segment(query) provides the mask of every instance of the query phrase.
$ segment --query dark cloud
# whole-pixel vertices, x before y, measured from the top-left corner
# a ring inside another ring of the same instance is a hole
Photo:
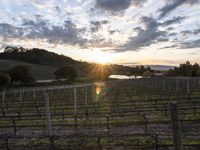
[[[170,33],[167,35],[172,36],[174,36],[178,34],[176,33],[172,32],[174,33]]]
[[[44,28],[44,32],[43,33],[46,39],[47,38],[48,38],[50,43],[55,43],[64,44],[66,43],[72,45],[83,45],[85,44],[87,40],[82,38],[81,35],[84,31],[84,29],[78,29],[75,24],[70,21],[65,21],[64,27],[62,26],[53,26],[49,29]]]
[[[173,48],[182,49],[186,49],[199,48],[200,46],[200,39],[196,39],[198,40],[188,41],[183,42],[181,41],[177,41],[177,42],[173,44],[162,48],[162,49]]]
[[[109,30],[109,34],[113,35],[114,34],[117,32],[120,33],[120,31],[118,30]]]
[[[133,31],[137,31],[135,32],[140,33],[144,31],[145,30],[140,27],[135,27],[137,28],[133,28]]]
[[[170,27],[165,30],[170,31],[174,30],[174,28],[172,27]]]
[[[10,37],[11,38],[19,38],[38,39],[44,39],[48,40],[49,43],[62,44],[79,45],[83,46],[86,42],[87,40],[83,38],[82,39],[82,34],[83,34],[85,30],[83,29],[78,29],[74,23],[70,21],[65,21],[63,25],[50,25],[50,23],[48,21],[39,19],[41,20],[33,21],[35,20],[24,20],[21,26],[23,27],[15,27],[9,24],[0,24],[0,35],[4,38]]]
[[[16,27],[12,25],[5,23],[0,23],[0,36],[4,38],[5,41],[7,38],[14,38],[19,37],[21,38],[23,36],[24,32],[22,28],[20,27]]]
[[[103,25],[108,24],[108,21],[107,20],[104,20],[100,21],[93,21],[89,22],[91,23],[91,31],[94,32],[100,31],[99,30],[102,26]]]
[[[109,11],[119,11],[126,10],[131,4],[131,0],[96,0],[96,6],[100,8],[102,8]]]
[[[186,42],[183,42],[180,44],[180,48],[184,49],[195,48],[199,48],[200,46],[200,39],[195,40]]]
[[[177,44],[173,44],[169,46],[166,46],[160,49],[168,49],[173,48],[177,48],[179,46]]]
[[[141,5],[146,1],[148,0],[96,0],[96,7],[99,8],[103,9],[109,12],[114,13],[114,14],[119,13],[129,8],[132,4],[136,6],[140,6]]]
[[[169,0],[165,1],[167,2],[165,6],[162,8],[160,10],[161,14],[160,12],[160,18],[164,17],[170,13],[170,12],[174,10],[178,7],[184,4],[187,4],[192,5],[196,3],[199,3],[200,1],[200,0]]]
[[[91,47],[95,48],[96,47],[100,48],[111,47],[115,46],[115,45],[112,40],[113,39],[106,39],[102,37],[98,36],[96,36],[94,35],[91,40],[90,39],[87,43],[87,47],[91,48]]]
[[[188,30],[184,30],[180,32],[182,36],[186,36],[193,33],[191,32],[193,31]]]
[[[156,20],[150,17],[142,17],[141,20],[141,24],[142,22],[145,26],[145,29],[140,28],[135,28],[138,32],[137,36],[131,37],[130,36],[129,41],[118,49],[120,51],[137,50],[141,49],[140,48],[148,46],[156,42],[161,41],[161,39],[167,39],[166,36],[166,32],[164,31],[160,31],[158,30],[159,24]]]
[[[159,24],[165,27],[166,26],[168,26],[174,24],[179,24],[186,18],[184,17],[174,17],[174,18],[161,23]]]
[[[166,42],[170,40],[166,37],[160,37],[162,38],[158,38],[157,41],[158,42]]]
[[[200,32],[200,28],[195,30],[194,29],[193,34],[199,34]]]

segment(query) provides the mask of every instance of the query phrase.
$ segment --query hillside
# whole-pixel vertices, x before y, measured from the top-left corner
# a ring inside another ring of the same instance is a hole
[[[84,62],[80,62],[72,59],[72,58],[62,55],[58,55],[58,54],[41,49],[35,48],[31,49],[27,49],[20,47],[21,48],[13,47],[6,47],[4,51],[5,52],[0,53],[0,68],[7,70],[14,66],[19,65],[28,65],[32,66],[34,78],[38,80],[44,80],[53,79],[55,78],[54,74],[55,70],[64,65],[73,65],[76,69],[77,70],[80,77],[84,77],[88,76],[88,69],[89,64]]]
[[[39,65],[31,63],[18,61],[12,60],[0,60],[0,68],[9,69],[17,65],[28,65],[32,66],[33,75],[35,79],[40,80],[44,80],[53,79],[55,78],[54,73],[56,71],[56,67],[41,65]]]
[[[78,72],[80,78],[90,77],[91,73],[91,71],[95,68],[97,64],[93,63],[89,63],[85,62],[77,61],[69,57],[63,55],[59,55],[55,53],[46,50],[35,48],[31,49],[27,49],[20,47],[6,47],[4,51],[5,52],[0,53],[0,68],[7,70],[14,66],[19,65],[28,65],[32,66],[34,78],[38,80],[44,80],[53,79],[55,78],[54,74],[55,70],[64,65],[71,65],[75,67],[75,68]],[[127,74],[131,68],[131,67],[124,66],[120,65],[106,65],[103,67],[109,67],[113,75],[114,74]]]
[[[166,71],[170,69],[173,69],[175,66],[161,65],[144,65],[147,67],[151,67],[152,70],[159,71]]]
[[[52,66],[57,67],[62,66],[60,65],[65,65],[69,64],[69,65],[78,63],[78,61],[76,61],[69,57],[63,55],[59,55],[55,53],[51,52],[41,49],[35,48],[31,49],[27,49],[20,47],[6,47],[3,53],[0,53],[0,59],[9,60],[14,60],[18,61],[27,62],[35,64]]]

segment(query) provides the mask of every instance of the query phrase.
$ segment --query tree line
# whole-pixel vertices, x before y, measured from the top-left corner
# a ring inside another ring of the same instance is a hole
[[[176,67],[173,69],[168,70],[166,74],[168,76],[174,77],[175,76],[190,77],[195,77],[200,76],[200,65],[197,63],[192,64],[188,61],[185,61],[187,62],[179,65],[181,66],[177,67]]]
[[[27,86],[32,85],[34,84],[36,80],[35,79],[33,76],[32,71],[32,67],[29,65],[18,65],[8,70],[0,69],[0,87],[5,87],[11,85],[23,85]],[[62,66],[54,73],[56,77],[56,79],[65,79],[71,81],[75,81],[78,75],[77,71],[75,70],[73,66]]]

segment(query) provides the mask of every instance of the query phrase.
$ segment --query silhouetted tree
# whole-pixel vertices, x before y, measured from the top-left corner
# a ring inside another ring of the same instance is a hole
[[[138,76],[143,76],[143,74],[147,71],[153,74],[155,72],[151,69],[152,68],[148,66],[148,67],[141,66],[137,66],[135,67],[131,67],[133,68],[129,69],[130,71],[129,75]]]
[[[154,72],[147,70],[141,75],[144,77],[150,77],[154,76]]]
[[[5,70],[1,69],[0,70],[0,87],[3,87],[10,83],[11,79],[9,75]]]
[[[200,76],[200,68],[199,64],[196,63],[192,65],[188,60],[186,63],[182,64],[181,63],[179,67],[176,67],[173,69],[168,70],[167,74],[165,75],[170,76],[184,76],[191,77]]]
[[[72,66],[62,66],[54,73],[56,77],[56,79],[66,79],[70,81],[75,81],[75,80],[78,76],[78,74],[74,67]]]
[[[109,65],[105,65],[97,64],[95,65],[93,65],[91,69],[91,71],[93,79],[100,80],[107,80],[111,74],[111,70]]]
[[[11,81],[14,82],[19,82],[21,84],[28,85],[33,84],[34,80],[33,76],[32,75],[32,67],[28,65],[18,65],[20,66],[16,66],[12,68],[9,70],[8,71],[9,75],[10,73]]]

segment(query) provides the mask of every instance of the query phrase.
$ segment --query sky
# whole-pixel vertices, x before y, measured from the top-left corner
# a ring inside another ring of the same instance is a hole
[[[188,60],[194,63],[200,63],[200,0],[0,0],[0,48],[1,52],[7,46],[21,46],[27,48],[32,48],[37,47],[68,56],[78,60],[93,62],[100,62],[120,64],[139,65],[153,64],[166,65],[177,65]]]

